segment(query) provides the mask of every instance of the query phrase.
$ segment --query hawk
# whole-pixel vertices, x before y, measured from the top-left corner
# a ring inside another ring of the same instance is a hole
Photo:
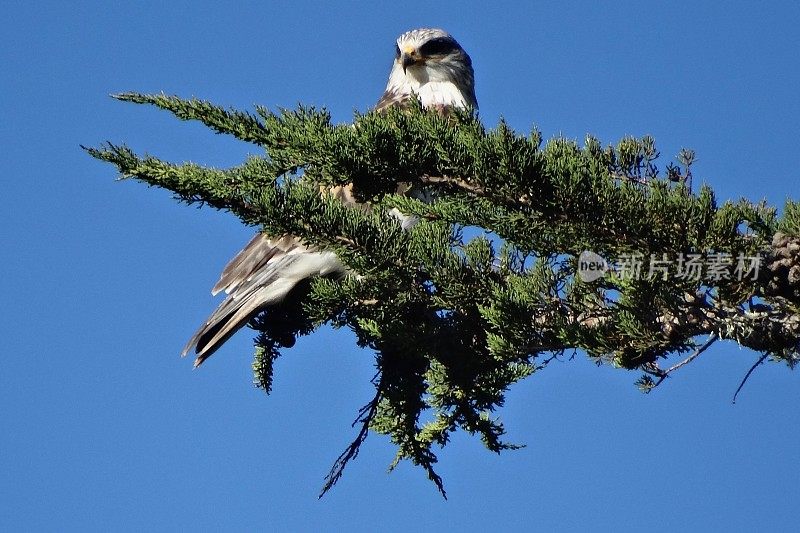
[[[194,365],[199,366],[227,340],[260,312],[271,306],[279,305],[301,281],[317,276],[343,276],[349,271],[333,252],[306,245],[298,238],[292,235],[274,236],[258,233],[226,266],[212,292],[213,296],[224,290],[227,296],[183,348],[183,356],[193,349],[197,355]],[[423,107],[444,111],[450,107],[477,108],[474,86],[474,75],[470,57],[450,34],[440,29],[423,28],[409,31],[397,37],[394,59],[385,91],[375,106],[377,112],[395,106],[406,107],[412,98],[418,97]],[[356,204],[347,187],[337,187],[329,192],[346,204]],[[393,212],[405,229],[414,223],[398,212]]]

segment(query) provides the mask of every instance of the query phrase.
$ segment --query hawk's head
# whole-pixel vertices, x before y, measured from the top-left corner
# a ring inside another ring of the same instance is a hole
[[[403,34],[396,40],[395,57],[385,94],[378,103],[378,109],[391,105],[397,105],[414,94],[418,95],[425,107],[436,106],[477,107],[474,89],[474,75],[470,57],[453,37],[443,30],[425,28],[410,31]]]

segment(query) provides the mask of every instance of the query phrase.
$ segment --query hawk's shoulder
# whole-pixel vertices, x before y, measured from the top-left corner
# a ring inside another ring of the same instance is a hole
[[[400,92],[393,90],[386,90],[375,106],[374,110],[379,112],[391,107],[402,107],[400,108],[408,107],[412,95],[407,92]]]

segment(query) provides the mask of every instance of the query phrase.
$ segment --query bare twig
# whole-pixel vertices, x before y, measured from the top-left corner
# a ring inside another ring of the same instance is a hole
[[[380,401],[383,395],[384,389],[383,377],[381,376],[376,386],[376,393],[373,399],[360,409],[357,417],[351,425],[354,426],[361,422],[361,427],[357,436],[345,450],[336,460],[332,466],[330,471],[325,477],[325,483],[318,497],[321,498],[332,488],[341,477],[345,468],[349,461],[356,458],[359,452],[361,445],[367,437],[370,424],[375,416]],[[377,374],[373,381],[378,378]]]
[[[551,362],[554,360],[561,362],[560,356],[564,355],[563,354],[563,350],[561,351],[557,351],[549,357],[545,359],[538,365],[535,368],[536,371],[540,370],[544,368]],[[540,350],[551,349],[553,348],[551,346],[550,348],[542,346],[543,347],[539,347]]]
[[[761,356],[756,362],[748,371],[742,380],[733,396],[732,403],[735,404],[737,396],[742,389],[746,382],[757,367],[761,365],[767,358],[769,355],[768,353]]]
[[[715,342],[719,339],[716,333],[711,333],[711,334],[704,344],[699,347],[688,357],[665,370],[655,373],[659,376],[659,380],[655,382],[651,390],[661,384],[671,373],[693,361],[695,359]]]

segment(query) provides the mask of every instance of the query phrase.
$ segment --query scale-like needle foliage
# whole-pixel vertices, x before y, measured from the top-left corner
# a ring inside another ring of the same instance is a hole
[[[255,114],[229,110],[195,99],[129,93],[116,96],[121,100],[151,104],[263,148],[265,153],[227,170],[171,163],[113,144],[87,149],[92,156],[116,165],[123,176],[168,189],[183,203],[202,203],[228,211],[271,235],[294,234],[310,244],[333,250],[355,274],[341,280],[313,279],[303,285],[308,294],[298,305],[269,308],[250,323],[258,331],[254,367],[257,384],[269,392],[274,359],[300,335],[308,334],[325,324],[352,329],[361,347],[369,347],[376,356],[375,397],[358,413],[359,435],[335,463],[322,492],[337,481],[370,430],[388,435],[397,446],[397,460],[407,459],[423,467],[444,494],[442,481],[435,471],[434,445],[444,446],[458,428],[477,434],[492,452],[516,447],[503,441],[505,429],[495,413],[511,384],[538,371],[559,355],[580,350],[597,361],[642,372],[637,385],[648,391],[719,338],[730,340],[793,367],[800,358],[800,204],[788,202],[780,218],[775,208],[742,200],[719,205],[710,187],[692,192],[691,151],[684,151],[676,164],[659,170],[653,139],[624,138],[617,146],[604,146],[589,136],[582,145],[560,137],[543,145],[538,132],[520,136],[503,122],[489,130],[473,114],[457,111],[445,116],[419,108],[357,115],[353,124],[334,125],[328,112],[305,107],[275,113],[260,107]],[[611,271],[591,282],[576,274],[580,253],[587,250],[611,261],[624,257],[639,269]],[[371,209],[348,208],[319,189],[350,183],[357,198]],[[421,219],[407,232],[387,212],[393,208]],[[426,192],[433,202],[397,194],[400,183]],[[665,358],[686,352],[693,355],[674,367],[662,368]],[[702,268],[686,276],[690,262],[702,261]]]

